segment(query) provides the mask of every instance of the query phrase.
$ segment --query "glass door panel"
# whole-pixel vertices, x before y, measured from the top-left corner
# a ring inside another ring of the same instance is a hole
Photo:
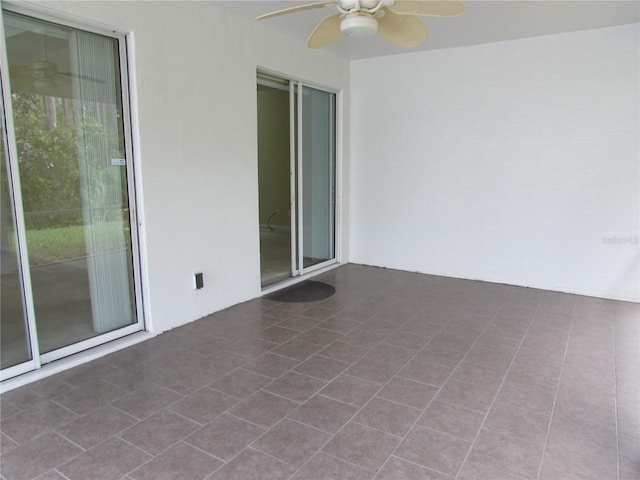
[[[263,78],[259,78],[257,87],[258,115],[258,151],[260,248],[261,282],[264,286],[291,276],[291,260],[292,244],[291,240],[290,159],[290,128],[289,124],[290,104],[289,82]]]
[[[335,260],[336,108],[336,94],[307,86],[297,81],[281,79],[258,71],[257,91],[258,107],[258,156],[261,282],[263,287],[326,265]]]
[[[0,258],[1,262],[0,289],[1,295],[0,310],[0,369],[4,370],[32,359],[22,283],[22,278],[18,252],[17,229],[15,211],[9,173],[11,169],[8,162],[9,158],[4,111],[2,107],[2,146],[0,164],[0,195],[1,223],[0,227],[1,243],[1,249]]]
[[[302,206],[302,229],[301,264],[304,269],[335,259],[335,237],[334,233],[335,215],[335,106],[336,94],[304,86],[302,90],[301,155],[301,176],[300,195]]]
[[[136,314],[125,136],[118,39],[58,25],[28,17],[4,12],[5,37],[11,82],[13,118],[15,132],[31,283],[40,353],[48,353],[138,323]]]

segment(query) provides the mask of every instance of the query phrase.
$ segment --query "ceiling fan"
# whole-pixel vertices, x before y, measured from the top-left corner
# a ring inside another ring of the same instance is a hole
[[[300,11],[331,6],[335,6],[338,12],[323,19],[315,28],[308,40],[308,46],[315,49],[322,48],[335,42],[344,34],[351,37],[366,37],[377,33],[387,40],[401,47],[414,47],[425,41],[428,35],[427,27],[416,16],[453,16],[461,14],[466,9],[462,0],[331,0],[292,7],[258,16],[258,20]]]

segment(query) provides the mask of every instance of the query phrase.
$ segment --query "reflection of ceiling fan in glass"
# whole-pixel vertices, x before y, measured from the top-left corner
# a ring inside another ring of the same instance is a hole
[[[426,27],[416,16],[452,16],[461,14],[465,9],[463,1],[459,0],[328,0],[305,5],[296,6],[259,16],[258,19],[263,19],[304,10],[333,6],[337,8],[338,12],[323,19],[315,28],[308,40],[308,46],[312,48],[321,48],[327,46],[336,41],[344,34],[351,37],[363,37],[378,34],[392,43],[401,47],[414,47],[424,42],[429,34]]]
[[[22,67],[25,71],[33,80],[33,86],[37,89],[55,88],[57,78],[72,78],[104,84],[105,82],[99,79],[85,75],[67,72],[60,72],[57,65],[48,59],[46,49],[45,36],[41,34],[41,58],[32,62],[27,67]]]

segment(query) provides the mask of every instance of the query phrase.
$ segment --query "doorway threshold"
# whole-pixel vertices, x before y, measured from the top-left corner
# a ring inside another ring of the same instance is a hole
[[[270,294],[299,283],[344,265],[344,264],[337,262],[332,264],[318,269],[303,275],[289,278],[280,282],[274,284],[270,284],[262,288],[261,292],[262,296]]]

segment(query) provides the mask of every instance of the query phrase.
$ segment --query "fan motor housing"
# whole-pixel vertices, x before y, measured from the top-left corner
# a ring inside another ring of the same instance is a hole
[[[378,7],[382,0],[360,0],[357,2],[354,0],[338,0],[338,3],[342,9],[349,11],[353,10],[359,4],[360,9],[366,10],[371,9]],[[382,2],[383,4],[388,3],[392,3],[394,2]]]
[[[357,13],[355,14],[351,14],[342,19],[340,26],[341,31],[347,36],[357,38],[365,37],[373,35],[377,32],[378,26],[377,20],[370,15]]]

